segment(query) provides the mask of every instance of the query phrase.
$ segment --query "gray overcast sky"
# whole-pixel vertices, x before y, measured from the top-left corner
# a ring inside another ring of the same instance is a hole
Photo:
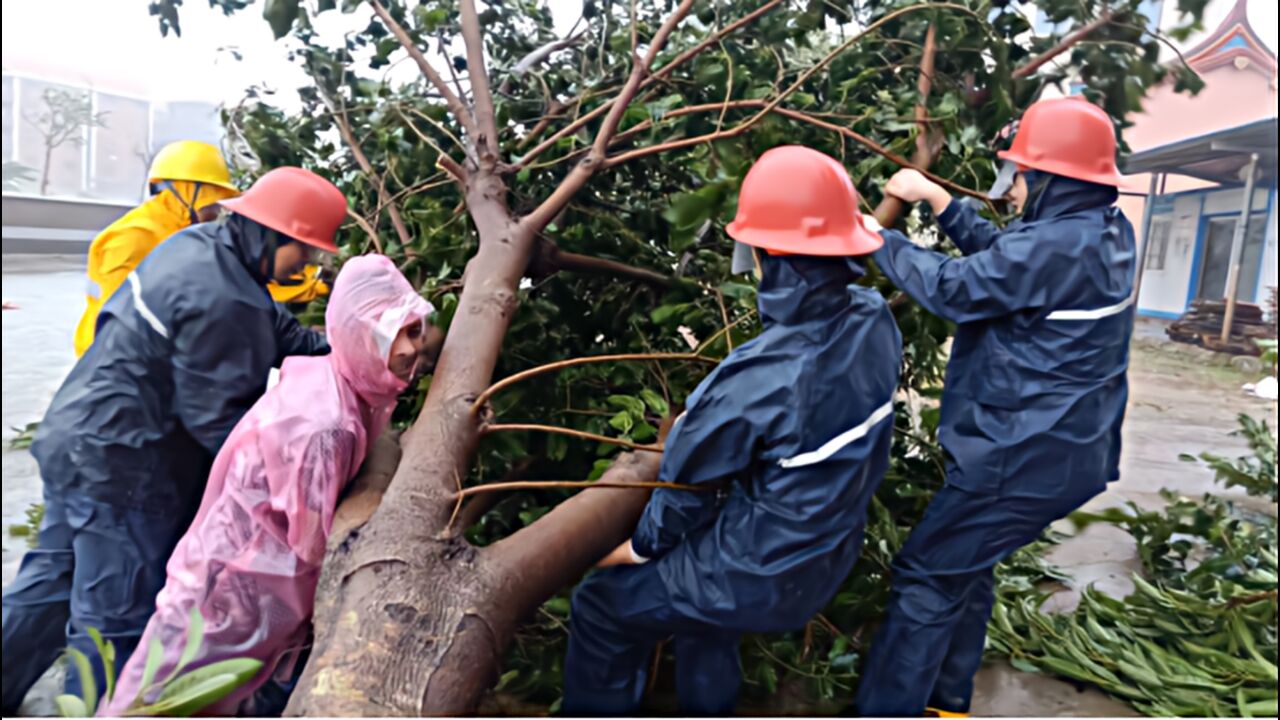
[[[267,24],[261,18],[262,1],[228,18],[210,8],[205,0],[187,0],[182,10],[183,37],[161,38],[155,18],[147,14],[147,0],[4,0],[0,5],[3,15],[3,57],[6,70],[97,86],[103,89],[146,96],[159,100],[200,100],[235,103],[248,86],[262,82],[281,91],[276,101],[286,105],[296,102],[295,88],[305,83],[304,74],[286,60],[287,41],[274,42]],[[333,10],[318,17],[315,28],[328,39],[366,26],[370,12],[365,8],[347,16]],[[1274,0],[1251,0],[1250,21],[1263,40],[1274,49],[1276,45],[1278,1]],[[562,33],[578,18],[582,0],[547,0]],[[1212,0],[1205,18],[1206,28],[1213,30],[1233,4],[1235,0]],[[409,61],[403,61],[390,71],[392,79],[410,79],[418,72]],[[234,46],[245,58],[238,62],[218,48]]]
[[[245,88],[261,82],[282,91],[281,98],[297,99],[293,90],[307,81],[301,71],[287,61],[288,40],[275,41],[261,15],[263,2],[258,2],[228,18],[210,8],[205,0],[186,0],[181,10],[182,37],[161,37],[156,19],[147,13],[148,0],[5,0],[1,3],[4,69],[80,83],[161,100],[201,100],[232,103],[240,99]],[[364,7],[347,16],[334,10],[320,15],[315,22],[316,29],[327,41],[366,27],[372,12]],[[549,0],[557,25],[566,30],[579,16],[582,0]],[[390,70],[392,79],[413,79],[418,70],[406,59]],[[235,47],[244,58],[240,62],[219,48]]]

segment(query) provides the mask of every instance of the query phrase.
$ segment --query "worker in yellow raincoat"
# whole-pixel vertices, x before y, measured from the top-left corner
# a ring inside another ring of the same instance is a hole
[[[231,182],[230,172],[218,148],[206,143],[188,140],[167,144],[155,157],[150,167],[148,179],[153,195],[102,231],[91,244],[88,256],[87,306],[74,335],[76,357],[83,356],[93,341],[100,308],[155,247],[182,228],[216,218],[216,204],[237,195],[238,191]]]

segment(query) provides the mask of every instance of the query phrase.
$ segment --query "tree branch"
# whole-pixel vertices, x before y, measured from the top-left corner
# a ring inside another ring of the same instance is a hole
[[[771,112],[781,116],[841,134],[904,168],[916,169],[934,182],[957,194],[985,200],[985,194],[959,185],[954,182],[933,174],[923,167],[883,146],[871,139],[848,128],[825,121],[810,114],[776,106]],[[635,150],[608,158],[605,167],[612,167],[632,159],[712,140],[733,137],[740,133],[740,125],[727,130],[695,138],[683,139]],[[664,119],[705,112],[719,111],[726,106],[722,103],[710,103],[674,109],[664,114]],[[652,127],[652,120],[644,122],[618,135],[614,142],[622,142]],[[738,100],[727,103],[729,109],[764,108],[767,102],[763,100]]]
[[[923,49],[917,89],[919,98],[915,108],[915,116],[919,125],[912,165],[918,168],[928,168],[932,163],[936,154],[935,148],[931,146],[928,122],[927,99],[931,91],[936,55],[936,24],[929,24]],[[877,222],[883,227],[893,227],[906,209],[906,205],[901,199],[886,194],[873,212]]]
[[[580,365],[608,362],[673,360],[699,362],[713,365],[718,364],[718,360],[690,353],[629,353],[573,358],[555,362],[528,369],[507,377],[493,384],[478,395],[471,407],[472,414],[478,413],[493,395],[510,386],[532,377],[542,374]]]
[[[475,120],[479,134],[473,139],[482,165],[492,168],[498,162],[498,142],[495,109],[484,58],[484,44],[474,0],[462,0],[460,7],[461,25],[467,56],[467,68],[471,83],[471,92],[475,109]]]
[[[346,111],[340,99],[335,100],[322,90],[321,95],[332,112],[341,137],[347,145],[358,165],[374,185],[378,198],[379,216],[381,208],[386,207],[390,218],[405,255],[410,258],[416,255],[412,247],[412,239],[396,203],[389,201],[384,179],[374,168],[362,149],[350,126]],[[375,240],[375,244],[381,254],[381,243]],[[375,215],[375,222],[379,219]]]
[[[586,30],[575,35],[551,41],[533,50],[520,59],[511,69],[498,90],[498,94],[507,94],[513,78],[522,76],[541,63],[555,53],[578,44],[586,35]]]
[[[536,232],[545,227],[586,183],[604,161],[608,146],[625,111],[636,94],[645,75],[656,57],[663,49],[669,36],[692,8],[695,0],[684,0],[666,20],[652,38],[648,52],[642,60],[633,58],[633,66],[629,79],[616,98],[612,107],[599,129],[590,153],[570,172],[551,195],[520,222],[526,230]]]
[[[368,234],[378,254],[384,254],[383,246],[379,237],[377,231],[369,221],[349,207],[347,211],[348,215]]]
[[[537,424],[518,423],[510,424],[496,424],[484,426],[482,430],[484,434],[507,431],[533,431],[564,435],[580,439],[615,445],[632,450],[662,453],[664,448],[660,445],[649,445],[639,444],[617,438],[561,427]]]
[[[759,8],[717,32],[709,36],[696,46],[684,52],[646,78],[639,87],[644,89],[671,74],[674,70],[745,25],[749,24],[781,4],[782,0],[771,0]],[[518,169],[530,163],[538,156],[553,146],[561,139],[575,132],[588,123],[611,109],[616,102],[616,98],[600,105],[560,130],[525,154],[514,166]]]
[[[609,167],[649,154],[698,145],[715,140],[735,137],[745,132],[771,112],[775,111],[782,102],[812,76],[849,48],[884,25],[906,14],[923,10],[948,9],[972,15],[972,11],[965,7],[950,3],[932,3],[909,6],[888,14],[867,26],[802,73],[787,89],[776,95],[748,120],[729,130],[714,132],[691,138],[686,138],[638,150],[608,159],[605,166]]]
[[[538,247],[531,260],[529,271],[530,276],[536,279],[548,276],[559,271],[564,271],[626,278],[666,288],[675,286],[680,283],[677,279],[645,268],[636,267],[622,262],[564,251],[548,238],[540,238]]]
[[[490,510],[496,505],[501,498],[498,493],[482,495],[463,505],[464,496],[460,495],[457,501],[459,505],[455,510],[455,515],[446,528],[445,533],[449,535],[460,534],[478,522]],[[528,470],[534,462],[534,456],[526,456],[517,462],[503,477],[499,484],[517,482]]]
[[[450,89],[442,76],[434,69],[408,33],[392,16],[379,0],[368,0],[375,13],[409,54],[422,72],[441,95],[449,109],[459,123],[474,140],[478,135],[475,119],[455,92]]]
[[[1013,71],[1011,78],[1020,79],[1028,77],[1033,74],[1041,67],[1081,42],[1087,37],[1113,20],[1113,12],[1107,9],[1097,19],[1065,37],[1057,44]]]
[[[657,481],[625,482],[590,481],[519,481],[513,482],[483,484],[466,488],[459,492],[458,497],[463,498],[483,494],[528,489],[561,488],[607,488],[670,489],[694,492],[707,492],[714,489],[709,487]]]

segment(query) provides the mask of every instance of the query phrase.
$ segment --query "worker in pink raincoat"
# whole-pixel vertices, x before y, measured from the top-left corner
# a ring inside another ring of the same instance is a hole
[[[167,580],[138,648],[122,671],[113,699],[99,714],[120,716],[144,688],[139,687],[152,638],[161,640],[165,655],[155,678],[167,678],[185,646],[191,609],[200,610],[205,622],[204,640],[188,671],[224,659],[250,657],[264,660],[263,670],[251,681],[203,712],[216,715],[279,713],[287,696],[275,682],[263,688],[274,675],[288,674],[309,632],[318,578],[339,497],[362,463],[377,434],[387,426],[398,396],[409,384],[431,330],[426,322],[433,310],[385,256],[373,255],[350,259],[336,279],[326,314],[326,330],[332,353],[323,357],[289,357],[282,366],[279,383],[265,394],[239,422],[217,455],[197,516],[167,564]],[[149,702],[158,690],[144,692]]]

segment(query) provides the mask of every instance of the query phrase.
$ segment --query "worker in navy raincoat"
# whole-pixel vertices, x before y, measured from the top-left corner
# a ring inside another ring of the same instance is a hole
[[[92,659],[97,689],[104,689],[104,669],[88,632],[92,628],[114,644],[117,667],[127,661],[154,610],[154,598],[165,582],[165,564],[198,507],[213,459],[231,430],[264,391],[270,369],[289,355],[317,355],[329,351],[323,337],[304,328],[270,297],[265,286],[274,277],[287,277],[301,269],[316,249],[335,252],[334,236],[346,213],[346,200],[333,184],[301,168],[280,168],[267,173],[243,196],[221,202],[231,214],[225,222],[192,225],[155,249],[100,310],[94,340],[53,399],[32,446],[44,483],[45,512],[37,547],[26,554],[17,576],[3,595],[3,714],[14,715],[32,684],[68,644]],[[80,695],[82,682],[77,672],[67,673],[67,693]]]
[[[1128,345],[1134,322],[1130,302],[1136,270],[1132,225],[1114,204],[1117,198],[1116,141],[1112,122],[1105,112],[1080,98],[1040,100],[1026,111],[1010,150],[999,154],[1015,170],[1012,197],[1022,216],[1002,232],[914,170],[902,171],[889,181],[887,192],[909,202],[929,201],[942,229],[965,256],[954,257],[919,247],[897,232],[883,231],[884,245],[873,258],[890,280],[929,311],[957,324],[941,406],[940,442],[947,455],[946,481],[892,565],[892,597],[884,623],[874,640],[857,699],[858,711],[871,717],[967,714],[993,602],[993,567],[1118,478],[1121,429],[1127,398]]]
[[[832,598],[860,554],[867,505],[887,469],[893,429],[893,399],[900,376],[901,337],[887,305],[876,291],[853,284],[864,273],[858,257],[880,246],[881,239],[863,226],[853,185],[839,162],[811,149],[789,146],[767,151],[746,175],[730,236],[754,248],[760,280],[758,304],[764,330],[757,338],[735,349],[694,391],[666,441],[660,480],[703,488],[704,492],[660,489],[652,497],[631,539],[614,551],[574,593],[563,699],[564,712],[575,715],[630,714],[638,709],[656,642],[674,635],[680,706],[688,714],[723,714],[733,711],[740,682],[738,647],[743,632],[798,630]]]

